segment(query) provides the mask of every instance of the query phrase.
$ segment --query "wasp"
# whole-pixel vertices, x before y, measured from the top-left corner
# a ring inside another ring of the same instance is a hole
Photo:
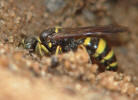
[[[104,70],[116,71],[118,67],[118,65],[115,54],[113,50],[109,44],[106,40],[106,37],[114,38],[114,36],[121,32],[125,32],[126,31],[126,27],[121,26],[117,25],[108,25],[106,26],[83,27],[73,28],[63,28],[59,27],[49,28],[43,31],[39,36],[39,37],[34,36],[28,37],[27,38],[23,40],[23,44],[24,48],[29,50],[31,52],[35,52],[42,56],[44,55],[48,55],[64,53],[73,50],[71,51],[76,51],[79,45],[83,45],[88,53],[91,63],[93,60],[93,59],[97,61],[102,67],[103,65]]]

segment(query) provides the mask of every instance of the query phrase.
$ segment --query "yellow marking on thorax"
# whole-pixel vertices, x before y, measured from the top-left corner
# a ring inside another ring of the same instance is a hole
[[[60,28],[62,28],[58,26],[56,27],[55,28],[55,33],[58,33]]]
[[[99,62],[104,63],[105,60],[108,60],[112,58],[114,54],[113,50],[111,48],[111,51]]]
[[[84,41],[83,45],[84,44],[86,46],[90,44],[91,40],[90,36],[89,38],[88,36]]]
[[[104,39],[100,39],[98,44],[98,48],[96,50],[95,54],[92,56],[97,57],[99,56],[99,54],[103,53],[106,47],[106,41]]]
[[[52,47],[52,43],[50,42],[49,41],[48,46],[51,48]]]

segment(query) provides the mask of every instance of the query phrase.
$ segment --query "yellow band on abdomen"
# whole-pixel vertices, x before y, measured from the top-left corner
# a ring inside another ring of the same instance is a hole
[[[107,71],[108,69],[117,67],[118,63],[116,62],[114,62],[110,64],[106,67]]]
[[[116,62],[111,63],[110,65],[108,66],[113,67],[117,66],[118,63]]]
[[[104,63],[105,60],[108,60],[112,58],[114,54],[113,50],[111,48],[111,51],[99,62]]]
[[[95,54],[92,56],[97,57],[99,56],[99,54],[103,53],[106,47],[106,41],[104,39],[100,39],[98,44],[98,48],[96,50]]]

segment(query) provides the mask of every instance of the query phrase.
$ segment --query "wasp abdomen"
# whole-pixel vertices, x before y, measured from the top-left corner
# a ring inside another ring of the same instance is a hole
[[[91,58],[93,58],[97,61],[104,66],[106,67],[103,69],[115,71],[117,70],[117,63],[116,58],[114,52],[107,43],[104,39],[100,38],[96,38],[88,37],[89,38],[85,38],[83,41],[83,45],[85,46],[90,57]]]

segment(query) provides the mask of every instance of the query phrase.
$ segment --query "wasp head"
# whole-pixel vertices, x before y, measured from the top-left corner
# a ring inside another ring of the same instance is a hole
[[[28,37],[22,40],[22,44],[24,48],[29,50],[30,51],[34,51],[36,46],[38,42],[38,41],[36,37]]]

